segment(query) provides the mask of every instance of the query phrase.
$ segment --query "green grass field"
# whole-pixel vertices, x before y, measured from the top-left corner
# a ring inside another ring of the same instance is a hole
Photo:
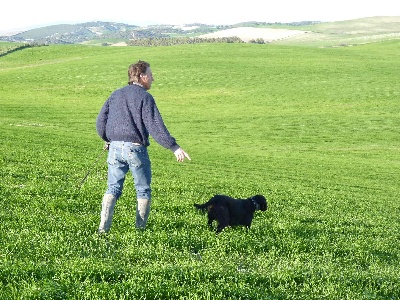
[[[102,47],[75,45],[38,47],[21,50],[0,58],[0,134],[2,149],[0,156],[1,171],[0,192],[0,299],[398,299],[400,295],[399,231],[400,219],[400,134],[399,40],[352,47],[324,48],[244,44],[206,44],[148,48],[132,47]],[[153,205],[147,229],[143,232],[135,231],[135,195],[132,180],[128,177],[123,195],[117,204],[112,230],[106,238],[97,236],[101,199],[106,187],[106,154],[101,150],[103,145],[95,130],[95,119],[103,103],[113,90],[126,84],[128,65],[139,59],[150,61],[155,79],[152,91],[167,126],[180,145],[190,154],[192,161],[179,164],[172,153],[153,142],[149,149],[153,166]],[[269,211],[256,213],[251,230],[228,228],[218,236],[207,228],[205,215],[195,211],[193,204],[205,201],[218,192],[242,199],[260,193],[268,197]],[[90,175],[79,191],[79,184],[89,169]]]

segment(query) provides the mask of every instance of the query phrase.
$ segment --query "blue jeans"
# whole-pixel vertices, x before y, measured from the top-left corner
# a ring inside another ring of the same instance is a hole
[[[151,164],[146,147],[129,142],[117,141],[113,141],[110,145],[107,159],[108,167],[108,188],[106,194],[112,194],[118,199],[122,194],[126,173],[130,170],[132,174],[135,186],[137,197],[137,199],[151,199]]]

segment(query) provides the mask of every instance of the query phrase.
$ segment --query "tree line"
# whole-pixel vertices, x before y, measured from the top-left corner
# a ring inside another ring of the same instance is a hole
[[[188,44],[211,43],[244,43],[244,41],[238,37],[234,36],[232,37],[205,38],[199,37],[181,37],[173,38],[169,37],[147,38],[134,39],[130,40],[127,44],[129,46],[166,46]],[[254,40],[251,40],[250,43],[264,44],[266,42],[262,39],[258,39]]]

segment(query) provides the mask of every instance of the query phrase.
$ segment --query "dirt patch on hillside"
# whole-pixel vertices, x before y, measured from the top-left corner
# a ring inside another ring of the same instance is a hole
[[[125,42],[118,42],[120,43],[115,43],[111,45],[113,46],[127,46],[127,43]]]
[[[306,31],[295,30],[279,29],[263,28],[245,27],[239,27],[237,28],[228,29],[203,35],[199,37],[208,38],[236,37],[237,37],[245,42],[249,42],[251,40],[262,39],[266,42],[270,42],[287,38],[297,35],[305,34]]]

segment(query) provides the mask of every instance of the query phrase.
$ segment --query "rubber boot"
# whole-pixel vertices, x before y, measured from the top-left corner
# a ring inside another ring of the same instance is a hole
[[[136,228],[143,229],[146,227],[147,222],[150,211],[151,200],[149,199],[137,199],[136,219]]]
[[[103,198],[102,205],[101,218],[98,233],[105,233],[109,231],[111,227],[112,219],[114,212],[114,208],[117,200],[115,196],[111,194],[105,194]]]

